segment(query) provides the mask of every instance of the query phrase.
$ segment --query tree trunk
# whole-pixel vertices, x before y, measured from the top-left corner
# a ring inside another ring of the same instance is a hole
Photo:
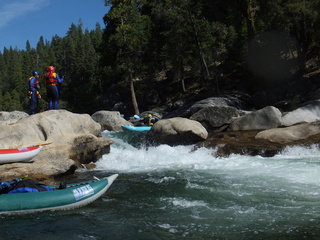
[[[297,31],[296,29],[296,37],[298,44],[297,51],[298,55],[299,67],[299,74],[303,75],[305,72],[306,68],[306,64],[308,45],[307,29],[306,25],[305,14],[303,11],[301,18],[300,22],[299,20],[299,26]]]
[[[256,31],[255,24],[255,13],[256,9],[254,5],[254,0],[248,0],[247,3],[247,20],[248,38],[249,40],[253,39],[255,36]]]
[[[198,49],[199,59],[200,61],[202,74],[206,81],[208,82],[210,79],[210,74],[208,68],[203,51],[202,50],[200,40],[198,36],[198,33],[195,22],[191,13],[189,11],[189,17],[192,24],[193,29],[194,33],[195,41]]]
[[[255,36],[256,31],[255,24],[255,15],[256,9],[255,5],[254,0],[237,0],[238,3],[240,7],[242,14],[246,20],[247,28],[248,40],[249,44],[251,41]]]
[[[131,99],[134,111],[134,114],[138,115],[140,114],[137,101],[135,93],[134,84],[134,83],[131,71],[129,71],[129,75],[130,87]]]
[[[184,93],[186,92],[185,83],[185,79],[183,78],[181,79],[182,89]]]

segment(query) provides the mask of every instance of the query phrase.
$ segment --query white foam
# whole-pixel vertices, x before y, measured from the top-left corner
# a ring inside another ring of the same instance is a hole
[[[281,153],[271,158],[266,158],[259,156],[246,156],[233,154],[227,158],[219,158],[215,157],[216,149],[202,148],[194,149],[194,146],[179,146],[173,147],[166,145],[161,145],[157,147],[142,148],[138,149],[119,139],[113,139],[116,143],[111,146],[111,152],[105,155],[97,163],[98,170],[107,170],[121,173],[122,172],[133,173],[159,171],[178,171],[183,170],[200,176],[205,175],[206,177],[222,175],[230,179],[242,179],[247,184],[255,184],[255,181],[260,181],[262,185],[264,180],[268,180],[266,184],[310,184],[320,186],[320,157],[319,159],[320,151],[316,145],[309,147],[295,146],[297,147],[288,147]],[[318,191],[313,194],[317,195]]]

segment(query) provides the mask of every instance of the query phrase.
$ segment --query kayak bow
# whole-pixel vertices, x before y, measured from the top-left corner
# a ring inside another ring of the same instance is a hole
[[[48,210],[54,211],[55,210],[67,210],[82,207],[94,201],[104,194],[118,176],[118,174],[115,174],[108,177],[72,184],[68,184],[65,189],[58,189],[50,191],[4,194],[0,195],[0,214],[21,214],[30,213]],[[51,187],[57,187],[56,185]]]
[[[22,148],[8,149],[0,149],[0,164],[6,163],[21,162],[25,162],[29,161],[39,153],[42,148],[42,146],[41,146],[37,145],[39,146],[26,147]]]

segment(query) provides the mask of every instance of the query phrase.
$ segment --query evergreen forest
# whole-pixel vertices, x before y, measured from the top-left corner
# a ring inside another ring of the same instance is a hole
[[[94,30],[83,29],[81,22],[77,25],[72,22],[66,36],[55,36],[49,41],[40,36],[36,47],[32,48],[26,38],[26,49],[5,48],[0,53],[0,111],[18,110],[28,112],[27,81],[33,71],[40,71],[41,93],[43,97],[40,102],[40,111],[46,110],[44,82],[43,76],[49,64],[55,66],[58,74],[65,77],[65,81],[59,86],[61,95],[59,108],[66,109],[73,112],[91,114],[99,110],[116,110],[128,116],[156,108],[177,100],[194,97],[218,96],[236,90],[245,91],[249,96],[266,89],[272,89],[293,83],[307,74],[319,70],[320,24],[320,0],[179,0],[105,0],[105,5],[110,7],[103,18],[105,26],[97,24]]]

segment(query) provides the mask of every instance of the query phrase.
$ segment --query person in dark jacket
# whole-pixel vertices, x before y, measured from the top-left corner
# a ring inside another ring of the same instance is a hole
[[[28,79],[28,88],[29,102],[29,106],[30,114],[34,114],[37,112],[36,110],[39,104],[39,100],[41,97],[39,90],[40,90],[39,77],[40,76],[38,72],[36,71],[32,74],[33,76]]]

